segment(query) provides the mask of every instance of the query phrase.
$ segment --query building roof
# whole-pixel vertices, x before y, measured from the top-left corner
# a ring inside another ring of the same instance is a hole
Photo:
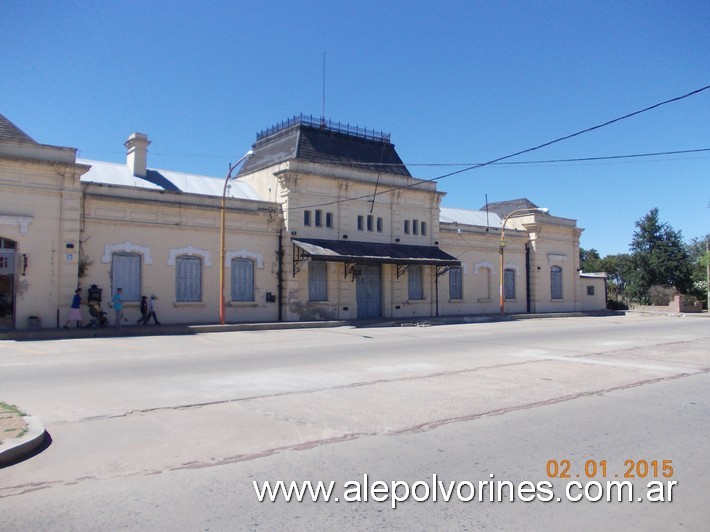
[[[460,266],[460,261],[437,247],[383,243],[339,240],[303,239],[295,239],[291,241],[302,250],[312,260],[322,260],[334,262],[350,262],[380,264],[414,264],[448,266]]]
[[[398,155],[389,134],[330,121],[320,120],[310,116],[299,115],[257,134],[257,142],[252,146],[254,154],[245,162],[238,175],[244,175],[285,161],[294,160],[351,167],[410,177],[410,173]]]
[[[510,200],[498,202],[488,203],[487,207],[489,212],[498,214],[501,218],[505,218],[509,214],[516,210],[523,209],[533,209],[539,207],[526,198],[520,198],[518,199]],[[486,204],[480,208],[484,211],[486,208]]]
[[[91,169],[81,177],[81,182],[91,182],[105,184],[171,191],[221,197],[224,185],[224,179],[200,175],[177,172],[166,170],[148,169],[145,178],[135,176],[126,164],[79,159],[78,163],[90,165]],[[263,200],[256,191],[247,183],[233,179],[228,186],[227,197],[254,200]]]
[[[19,142],[23,142],[37,144],[37,142],[19,128],[4,116],[5,115],[0,114],[0,140],[7,140]]]
[[[487,227],[500,228],[501,224],[501,219],[497,213],[491,211],[487,212],[484,210],[470,210],[441,207],[439,219],[441,223],[449,223]]]

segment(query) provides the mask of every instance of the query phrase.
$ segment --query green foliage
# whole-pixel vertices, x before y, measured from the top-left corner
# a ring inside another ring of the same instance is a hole
[[[615,255],[608,255],[602,259],[602,269],[607,275],[607,287],[610,298],[628,302],[629,299],[626,293],[628,284],[633,274],[633,268],[632,257],[628,254],[617,254]]]
[[[688,246],[688,252],[691,262],[692,271],[691,275],[692,285],[688,292],[707,304],[708,294],[708,266],[710,263],[710,253],[707,248],[710,247],[710,233],[702,238],[693,238]]]
[[[659,221],[658,209],[654,208],[642,218],[635,223],[637,229],[634,233],[630,247],[632,258],[633,271],[629,280],[629,295],[635,300],[641,303],[649,303],[649,291],[652,286],[657,285],[673,288],[679,292],[685,293],[692,287],[691,270],[691,263],[688,251],[682,240],[681,231],[676,231],[668,224]]]
[[[596,249],[584,250],[586,249],[580,247],[580,268],[583,272],[594,273],[604,271],[603,262],[601,257]]]

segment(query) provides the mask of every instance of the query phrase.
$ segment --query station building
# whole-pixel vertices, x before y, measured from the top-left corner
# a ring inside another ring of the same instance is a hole
[[[137,321],[140,296],[157,295],[159,320],[166,323],[217,323],[220,316],[220,284],[225,283],[225,322],[406,319],[500,313],[533,313],[604,310],[606,303],[604,275],[579,272],[579,239],[582,231],[573,219],[547,214],[527,199],[493,203],[475,211],[441,207],[442,196],[435,182],[414,178],[398,155],[388,134],[300,115],[258,133],[250,154],[232,180],[148,167],[148,136],[134,132],[125,143],[126,163],[120,164],[76,158],[76,148],[41,145],[0,114],[0,328],[56,327],[65,322],[75,287],[102,289],[103,309],[110,312],[111,295],[121,286],[128,320]]]

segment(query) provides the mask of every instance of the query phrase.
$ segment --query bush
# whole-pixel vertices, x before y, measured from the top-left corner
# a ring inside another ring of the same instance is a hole
[[[648,296],[650,301],[650,305],[657,306],[668,306],[671,302],[676,294],[676,291],[672,288],[670,288],[658,285],[654,285],[650,287]]]
[[[629,307],[624,302],[610,298],[609,298],[607,302],[607,309],[612,310],[628,310]]]

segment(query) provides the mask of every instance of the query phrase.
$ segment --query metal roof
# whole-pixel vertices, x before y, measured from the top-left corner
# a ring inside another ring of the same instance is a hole
[[[502,218],[516,210],[525,209],[534,209],[539,207],[527,198],[520,198],[518,199],[511,200],[489,203],[487,206],[489,212],[495,212]],[[485,205],[480,208],[485,209]]]
[[[91,169],[81,177],[81,181],[158,190],[164,190],[221,197],[224,184],[224,178],[220,178],[163,170],[149,169],[145,178],[134,176],[126,164],[104,162],[91,160],[77,159],[78,163],[91,165]],[[228,186],[227,197],[254,200],[263,200],[256,191],[247,183],[233,179]]]
[[[5,115],[0,114],[0,140],[7,140],[37,144],[37,142],[19,128],[4,116]]]
[[[257,142],[252,146],[253,154],[245,163],[237,175],[243,175],[294,159],[309,162],[337,165],[411,177],[411,175],[389,140],[389,135],[365,129],[348,126],[329,126],[330,122],[323,126],[316,126],[310,121],[297,117],[285,125],[273,128],[259,134]]]
[[[321,240],[317,239],[293,239],[293,243],[304,251],[313,260],[319,260],[337,262],[405,264],[414,264],[448,266],[457,266],[461,264],[459,260],[436,247],[430,246],[402,245],[397,244],[349,241]]]
[[[458,209],[441,207],[439,219],[441,223],[455,223],[465,225],[500,228],[501,224],[501,218],[494,212],[487,212],[484,210],[474,210]]]

